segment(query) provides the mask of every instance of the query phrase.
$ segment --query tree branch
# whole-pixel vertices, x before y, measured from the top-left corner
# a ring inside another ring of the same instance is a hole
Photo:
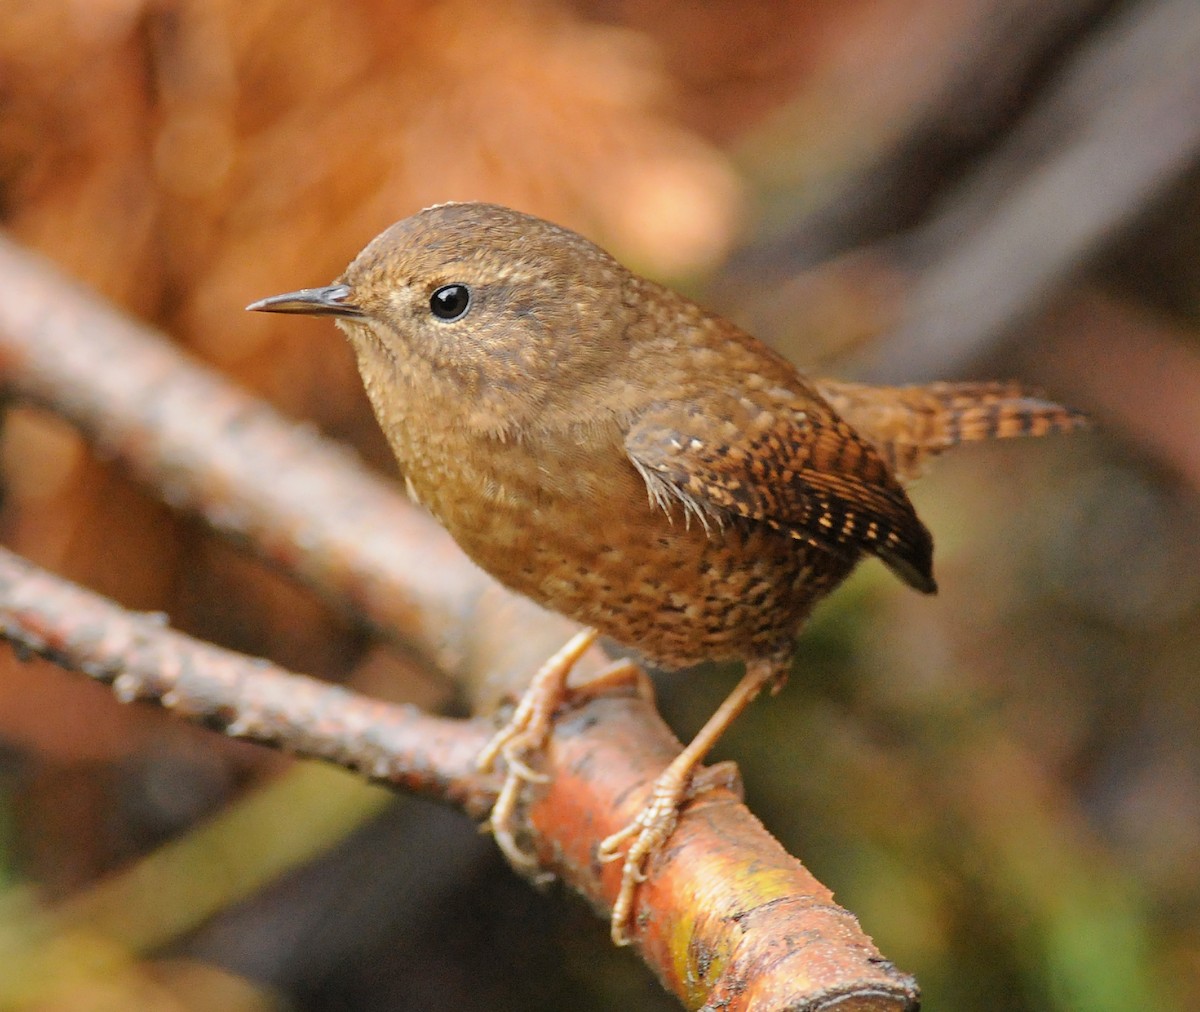
[[[285,748],[301,756],[327,760],[388,784],[453,802],[477,818],[486,814],[498,788],[498,777],[476,773],[473,759],[491,732],[487,720],[461,721],[427,715],[414,706],[377,702],[337,686],[286,671],[273,664],[205,643],[166,627],[164,615],[128,612],[110,601],[47,572],[0,547],[0,636],[12,643],[21,655],[34,654],[111,686],[120,702],[146,701],[229,736]]]

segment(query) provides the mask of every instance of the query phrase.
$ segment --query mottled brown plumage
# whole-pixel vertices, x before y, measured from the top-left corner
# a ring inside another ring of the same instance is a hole
[[[449,204],[428,209],[393,226],[369,244],[334,285],[266,299],[250,308],[335,316],[354,347],[368,394],[414,497],[425,505],[476,562],[510,587],[624,644],[655,664],[679,668],[706,659],[745,658],[748,676],[661,781],[642,819],[603,846],[609,857],[626,838],[635,837],[626,860],[625,888],[614,912],[614,935],[621,937],[644,858],[669,835],[694,768],[720,732],[765,683],[782,678],[797,631],[818,599],[844,579],[863,555],[875,555],[917,590],[933,592],[932,540],[900,483],[917,476],[926,459],[962,441],[1058,431],[1080,425],[1081,416],[1006,384],[947,384],[893,389],[809,379],[756,339],[666,288],[632,274],[591,242],[547,222],[492,204]],[[524,705],[484,758],[504,754],[512,774],[492,819],[497,838],[515,861],[523,859],[510,826],[520,782],[536,777],[521,758],[540,744],[564,685],[574,647],[537,676]]]

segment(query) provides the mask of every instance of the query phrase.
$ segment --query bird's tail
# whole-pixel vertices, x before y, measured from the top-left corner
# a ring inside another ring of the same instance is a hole
[[[1046,435],[1087,427],[1088,419],[1083,413],[1058,404],[1019,384],[1003,382],[940,383],[898,387],[873,386],[817,379],[816,388],[835,410],[878,448],[901,481],[911,481],[920,475],[928,459],[960,443],[991,439]]]

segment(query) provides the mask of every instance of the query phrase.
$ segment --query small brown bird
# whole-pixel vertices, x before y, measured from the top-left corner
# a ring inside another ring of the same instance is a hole
[[[509,774],[491,819],[496,839],[514,862],[529,864],[511,828],[520,787],[540,778],[525,762],[544,742],[572,663],[600,631],[659,666],[682,668],[707,659],[745,659],[746,675],[693,741],[660,777],[648,804],[633,825],[600,845],[606,859],[632,838],[613,915],[613,937],[621,943],[646,859],[669,837],[697,766],[721,733],[766,684],[782,684],[798,630],[817,601],[845,578],[864,555],[876,555],[904,581],[924,593],[933,593],[932,538],[902,488],[930,457],[963,441],[1043,434],[1080,427],[1083,416],[1005,383],[938,384],[893,389],[809,379],[758,340],[671,290],[635,275],[591,242],[566,229],[501,206],[459,202],[432,207],[394,225],[370,243],[334,284],[263,299],[251,310],[333,316],[350,339],[372,405],[414,496],[442,523],[471,558],[507,586],[589,627],[537,674],[512,719],[480,758],[486,768],[503,754]]]

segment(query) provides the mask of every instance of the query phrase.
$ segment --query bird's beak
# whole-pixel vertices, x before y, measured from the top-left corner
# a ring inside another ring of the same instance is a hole
[[[306,289],[265,298],[248,305],[245,309],[252,311],[357,318],[365,315],[361,309],[348,300],[353,290],[348,286],[341,283],[328,286]]]

